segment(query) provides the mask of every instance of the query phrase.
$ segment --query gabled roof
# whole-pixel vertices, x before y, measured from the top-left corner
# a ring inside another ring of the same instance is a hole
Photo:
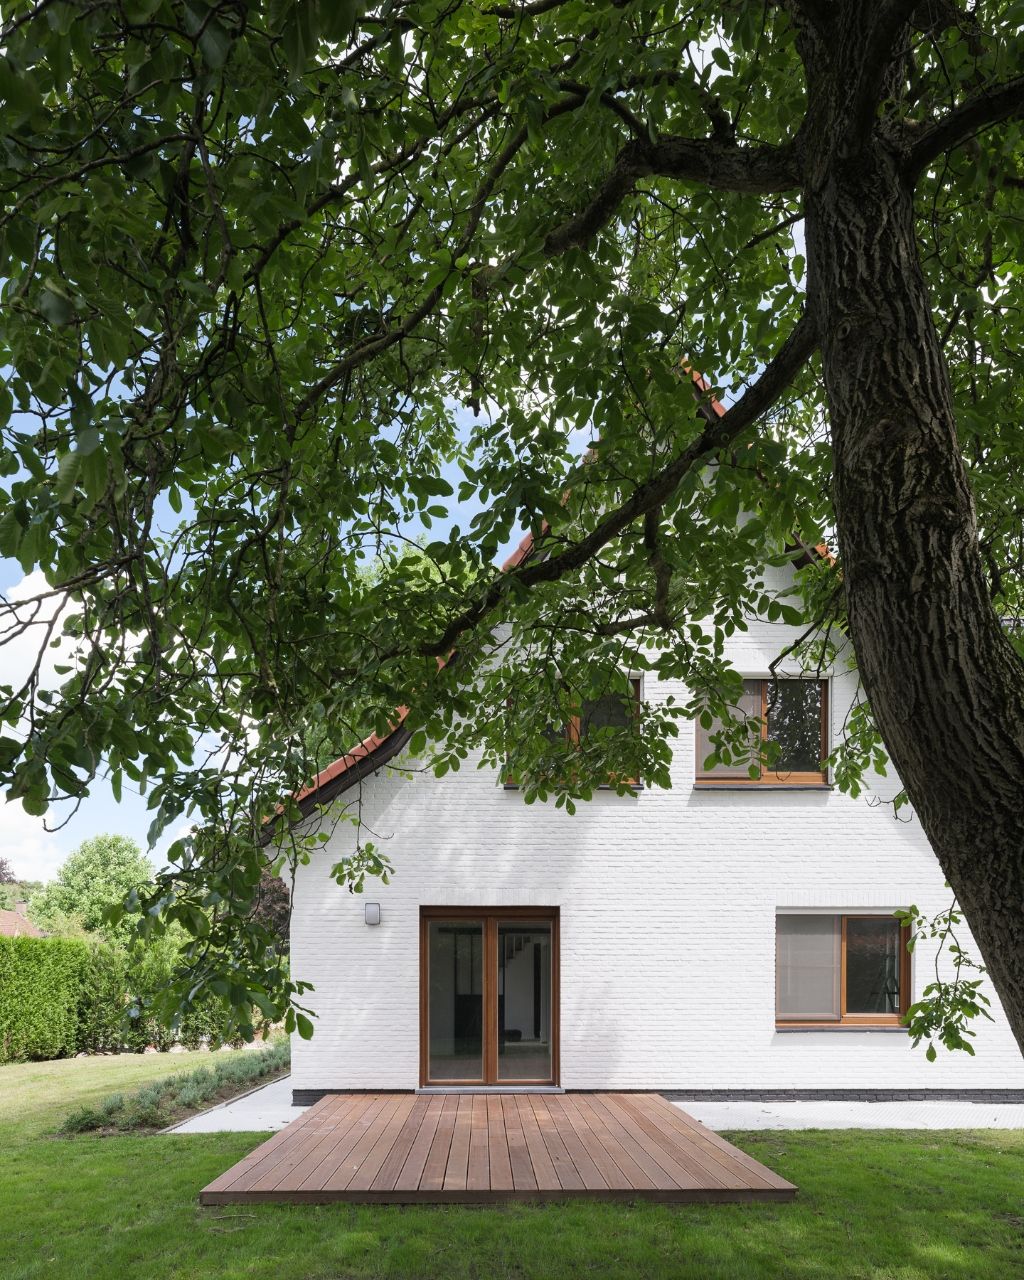
[[[404,706],[397,709],[395,722],[390,733],[382,737],[372,734],[317,775],[311,784],[298,793],[295,798],[304,817],[319,805],[327,803],[364,778],[382,767],[403,749],[412,736],[405,723],[410,709]],[[534,535],[531,531],[525,535],[515,550],[502,564],[502,572],[509,572],[525,562],[533,553],[535,545]],[[706,418],[723,417],[727,409],[712,395],[700,405],[699,412]],[[687,370],[698,394],[710,392],[710,385],[697,371]],[[823,543],[814,549],[824,558],[832,559],[827,547]]]
[[[403,706],[397,709],[395,723],[389,733],[383,737],[372,733],[349,752],[319,772],[311,784],[296,794],[295,799],[303,815],[308,815],[316,806],[328,803],[348,788],[386,763],[406,745],[412,735],[405,725],[410,708]]]

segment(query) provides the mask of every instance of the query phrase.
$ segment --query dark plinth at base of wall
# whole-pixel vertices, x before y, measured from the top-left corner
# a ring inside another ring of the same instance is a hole
[[[881,1089],[877,1088],[789,1089],[709,1089],[700,1090],[666,1089],[660,1090],[663,1096],[672,1101],[786,1101],[858,1101],[879,1102],[902,1101],[955,1101],[985,1103],[1024,1103],[1024,1089],[974,1088]]]
[[[311,1106],[325,1097],[346,1094],[374,1094],[381,1091],[372,1089],[292,1089],[292,1106]],[[391,1094],[406,1093],[414,1093],[414,1089],[402,1090],[388,1088],[387,1092]]]
[[[657,1092],[671,1101],[753,1101],[776,1102],[809,1101],[856,1101],[879,1102],[902,1101],[956,1101],[978,1103],[1024,1104],[1024,1089],[977,1088],[973,1089],[932,1088],[928,1089],[714,1089],[692,1090],[664,1088],[643,1090],[615,1090],[620,1093],[641,1092]],[[371,1093],[375,1090],[292,1089],[292,1106],[309,1106],[327,1096],[345,1093]],[[595,1092],[590,1090],[568,1092]],[[409,1090],[390,1092],[414,1092]]]

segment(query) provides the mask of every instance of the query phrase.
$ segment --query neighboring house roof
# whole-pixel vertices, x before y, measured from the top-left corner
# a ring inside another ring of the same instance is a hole
[[[44,933],[18,911],[0,910],[0,936],[11,937],[23,936],[28,937],[43,937]]]

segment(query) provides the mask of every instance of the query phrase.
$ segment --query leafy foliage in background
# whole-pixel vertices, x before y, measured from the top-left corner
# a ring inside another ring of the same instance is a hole
[[[133,840],[119,835],[99,835],[85,840],[71,853],[59,869],[57,877],[32,896],[29,906],[30,919],[47,932],[62,932],[75,925],[83,932],[125,945],[128,940],[128,928],[113,926],[105,920],[104,913],[111,906],[122,903],[129,893],[140,889],[152,880],[154,868]]]
[[[269,868],[265,868],[261,876],[258,901],[253,912],[254,919],[273,933],[278,940],[282,950],[287,951],[289,947],[291,903],[288,886],[280,876],[274,874]]]
[[[357,4],[16,0],[4,11],[0,177],[0,553],[44,574],[47,589],[4,609],[3,639],[38,641],[40,663],[0,689],[0,779],[33,815],[103,782],[146,792],[154,841],[169,822],[194,822],[152,887],[128,902],[144,941],[181,927],[189,939],[163,1012],[212,996],[236,1008],[248,1034],[252,1009],[310,1031],[276,931],[258,912],[267,831],[282,839],[281,862],[305,859],[327,830],[295,827],[294,793],[324,765],[310,725],[346,748],[408,707],[413,751],[437,772],[514,762],[526,799],[575,804],[611,773],[668,786],[673,737],[702,709],[727,717],[741,678],[723,659],[724,643],[756,615],[817,633],[872,675],[831,762],[836,783],[855,795],[889,751],[983,948],[1018,1037],[1024,1044],[1019,821],[1002,780],[1019,775],[1024,675],[995,618],[1020,615],[1023,337],[1016,287],[1022,254],[1021,9],[1017,0],[986,0],[970,9],[900,0],[665,4],[644,0]],[[586,752],[552,745],[550,723],[625,685],[626,670],[680,681],[690,692]],[[953,815],[988,805],[1000,868],[969,846],[976,819],[942,846],[938,813],[954,794]],[[983,674],[996,693],[991,715],[952,721],[952,669]],[[860,263],[883,264],[871,286],[835,257],[859,233],[867,204],[886,229]],[[967,583],[886,636],[878,626],[941,588],[962,552]],[[923,655],[946,663],[907,710],[897,673]],[[342,884],[385,867],[363,838],[353,803],[356,853],[335,867]],[[524,527],[537,535],[538,552],[505,575],[494,560]],[[721,380],[730,408],[721,418],[684,369]],[[942,704],[957,750],[923,761]],[[798,565],[796,590],[780,595],[765,567]],[[45,654],[56,657],[60,688],[47,687]],[[1006,911],[984,907],[1013,878]],[[837,558],[812,553],[839,529]]]
[[[17,903],[28,903],[32,896],[43,888],[43,882],[31,880],[12,880],[10,882],[0,883],[0,909],[13,910]]]
[[[0,938],[0,1062],[58,1058],[80,1053],[142,1052],[150,1047],[165,1051],[178,1043],[189,1049],[239,1042],[236,1031],[237,1015],[211,996],[193,1003],[177,1021],[157,1018],[153,1011],[174,977],[181,938],[165,937],[140,953],[88,938],[17,938]]]
[[[8,983],[6,1050],[10,1058],[58,1057],[73,1052],[140,1052],[151,1045],[163,1051],[178,1043],[193,1048],[208,1042],[216,1046],[234,1036],[234,1014],[210,994],[194,1002],[179,1016],[156,1017],[153,1009],[165,999],[188,935],[180,924],[173,924],[148,940],[144,946],[132,945],[135,936],[124,919],[111,923],[110,912],[151,883],[154,869],[132,840],[117,835],[100,835],[84,841],[67,859],[54,879],[30,897],[30,916],[53,936],[11,953]],[[270,927],[287,941],[287,893],[281,881],[266,871],[259,905]],[[55,964],[66,979],[55,996],[53,982],[35,980],[37,966],[48,975]],[[27,1028],[48,1023],[47,1008],[53,1003],[53,1024],[42,1037]],[[81,962],[69,967],[64,962],[68,954]],[[75,944],[68,953],[62,947],[66,939]]]

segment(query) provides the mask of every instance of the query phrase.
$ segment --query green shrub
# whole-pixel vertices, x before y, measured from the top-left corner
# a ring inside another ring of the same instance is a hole
[[[149,1003],[169,985],[177,956],[177,940],[164,938],[137,954],[94,939],[44,938],[0,938],[0,1062],[63,1057],[78,1052],[141,1052],[151,1045],[164,1052],[178,1042],[193,1050],[206,1042],[217,1048],[224,1040],[227,1029],[227,1013],[216,999],[205,1001],[185,1014],[178,1029],[165,1027],[148,1010]],[[140,1011],[137,1017],[128,1016],[133,1008]]]
[[[226,1028],[226,1017],[224,1009],[216,1000],[211,999],[196,1006],[183,1016],[179,1032],[179,1038],[182,1045],[189,1049],[196,1049],[206,1042],[218,1046],[223,1040]]]
[[[79,1009],[84,977],[89,961],[89,946],[80,940],[59,938],[0,937],[0,1063],[70,1056],[78,1050]]]
[[[82,1108],[68,1116],[61,1127],[61,1132],[68,1135],[99,1129],[111,1128],[123,1131],[164,1127],[188,1112],[199,1110],[203,1105],[224,1092],[244,1092],[247,1087],[286,1068],[289,1061],[289,1042],[284,1037],[265,1048],[222,1058],[214,1056],[208,1065],[143,1086],[131,1093],[111,1095],[92,1108]]]
[[[84,972],[78,1007],[79,1025],[78,1048],[88,1053],[107,1052],[119,1052],[124,1045],[127,996],[126,991],[126,968],[124,956],[119,949],[100,943],[91,943],[89,951],[89,960]]]

